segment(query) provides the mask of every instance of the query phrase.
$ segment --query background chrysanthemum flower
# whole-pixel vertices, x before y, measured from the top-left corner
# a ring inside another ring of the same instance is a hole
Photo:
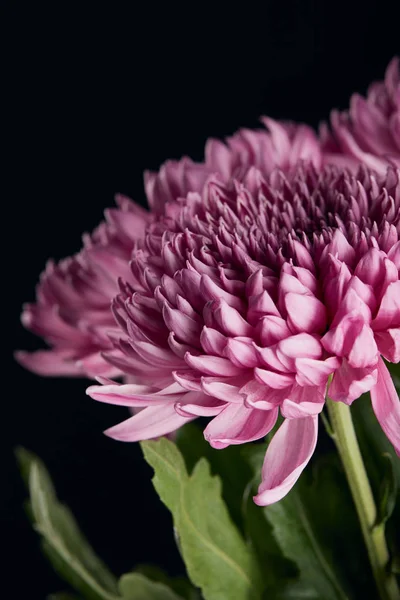
[[[277,165],[284,170],[291,169],[299,159],[309,159],[319,168],[321,161],[321,154],[316,136],[308,126],[281,123],[265,118],[264,122],[268,130],[255,131],[243,129],[223,143],[216,140],[209,140],[206,146],[204,163],[195,163],[188,158],[165,163],[158,173],[145,173],[145,186],[151,214],[123,196],[117,196],[117,208],[106,210],[106,219],[91,236],[84,236],[84,249],[76,255],[57,264],[49,262],[37,288],[37,302],[24,307],[22,322],[27,328],[44,338],[52,349],[33,352],[17,352],[17,359],[27,368],[41,375],[95,376],[99,375],[114,376],[121,372],[103,359],[102,352],[112,347],[110,339],[116,326],[110,310],[111,300],[118,291],[117,282],[119,277],[133,285],[137,283],[129,269],[131,252],[140,246],[146,224],[156,215],[164,213],[165,205],[173,203],[180,197],[185,197],[189,191],[200,192],[209,177],[214,174],[222,181],[228,181],[233,176],[238,180],[242,180],[250,167],[255,165],[266,175]]]
[[[372,83],[365,98],[358,94],[352,96],[349,110],[341,112],[334,110],[331,116],[331,132],[326,124],[322,125],[320,133],[325,162],[348,166],[356,169],[360,163],[383,174],[389,164],[400,168],[400,81],[399,58],[395,57],[390,63],[387,68],[384,80]]]
[[[117,207],[106,211],[106,220],[90,235],[83,236],[84,247],[77,255],[63,260],[56,264],[50,260],[37,287],[36,304],[25,304],[21,322],[29,329],[44,338],[52,349],[33,352],[19,351],[16,356],[23,366],[41,375],[94,376],[99,374],[116,375],[118,371],[102,359],[100,352],[110,347],[109,336],[116,327],[110,311],[110,300],[117,291],[118,276],[130,280],[132,275],[129,269],[129,260],[133,249],[144,234],[145,226],[149,219],[150,213],[119,194],[116,198]]]
[[[362,168],[356,175],[331,166],[320,173],[310,165],[292,170],[287,176],[279,170],[266,177],[253,167],[241,182],[210,179],[200,193],[190,193],[148,226],[142,248],[133,253],[131,269],[138,286],[122,283],[112,309],[121,328],[120,336],[114,336],[114,350],[105,355],[109,363],[134,378],[132,383],[120,385],[102,378],[103,385],[89,387],[88,394],[99,401],[145,409],[107,432],[118,440],[133,441],[165,435],[197,416],[212,417],[203,434],[216,449],[262,438],[274,427],[279,411],[285,419],[268,448],[257,503],[266,504],[279,500],[292,487],[314,451],[317,438],[318,416],[324,405],[329,376],[334,375],[330,391],[333,400],[350,403],[370,389],[373,407],[381,426],[399,454],[400,450],[400,403],[381,356],[392,362],[399,362],[400,299],[400,193],[399,172],[392,169],[381,179]]]

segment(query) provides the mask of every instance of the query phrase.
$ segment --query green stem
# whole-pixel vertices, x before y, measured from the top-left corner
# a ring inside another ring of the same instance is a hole
[[[400,600],[400,595],[395,576],[388,571],[389,555],[385,538],[384,525],[376,526],[377,511],[366,471],[361,454],[351,416],[350,407],[341,402],[337,402],[327,399],[326,405],[329,413],[332,435],[342,461],[352,495],[358,514],[374,577],[382,600]]]

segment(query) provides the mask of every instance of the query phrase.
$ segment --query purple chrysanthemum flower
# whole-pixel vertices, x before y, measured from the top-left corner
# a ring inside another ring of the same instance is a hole
[[[304,125],[284,124],[265,118],[264,122],[269,130],[254,131],[243,129],[223,143],[217,140],[209,140],[206,145],[205,163],[195,163],[188,158],[165,163],[158,173],[145,173],[145,186],[150,208],[150,214],[123,196],[117,196],[117,208],[106,210],[106,219],[91,236],[84,236],[84,248],[79,254],[55,264],[51,261],[42,275],[38,286],[36,304],[26,304],[22,317],[24,326],[44,338],[51,348],[31,353],[19,351],[16,357],[25,367],[41,375],[97,376],[114,376],[122,373],[102,359],[102,352],[113,347],[110,341],[116,327],[110,309],[112,299],[118,291],[117,282],[120,277],[135,287],[137,283],[129,269],[129,261],[133,250],[140,248],[146,224],[164,212],[165,206],[173,204],[177,198],[186,196],[189,191],[200,193],[209,177],[216,176],[222,181],[229,181],[232,176],[241,181],[251,166],[255,166],[266,175],[277,166],[288,171],[301,159],[311,160],[318,168],[321,163],[321,154],[316,136],[310,128]]]
[[[343,112],[333,111],[331,117],[331,132],[325,124],[321,127],[320,134],[325,163],[345,166],[356,169],[360,163],[382,174],[386,173],[386,169],[390,164],[400,168],[400,81],[399,58],[395,57],[390,63],[387,68],[384,81],[371,83],[366,99],[356,93],[352,96],[349,110]]]
[[[120,384],[101,378],[102,385],[89,387],[88,394],[98,400],[144,410],[108,431],[109,436],[126,441],[142,440],[168,434],[195,417],[204,416],[212,418],[203,434],[216,449],[252,441],[264,437],[275,425],[279,411],[285,419],[267,449],[262,482],[255,502],[265,505],[278,500],[288,492],[311,457],[317,441],[318,416],[324,405],[329,377],[333,376],[329,394],[333,400],[349,403],[370,389],[375,415],[396,450],[400,454],[400,403],[382,357],[396,364],[400,359],[400,193],[399,172],[390,168],[384,178],[362,169],[355,175],[335,167],[327,167],[320,173],[311,165],[302,165],[286,174],[276,169],[269,177],[252,167],[241,181],[210,178],[200,193],[189,193],[186,198],[166,205],[164,214],[148,225],[142,246],[133,253],[131,266],[134,284],[123,282],[112,307],[121,332],[114,336],[114,350],[104,354],[109,363],[131,377],[131,383]]]
[[[84,375],[95,376],[100,374],[114,376],[119,373],[102,359],[100,352],[110,348],[109,334],[115,330],[115,323],[110,312],[110,300],[117,292],[118,276],[130,280],[132,275],[129,269],[129,262],[132,251],[143,236],[151,214],[119,194],[116,198],[117,208],[106,210],[106,220],[90,235],[83,236],[84,247],[77,255],[63,260],[56,264],[50,260],[38,284],[35,304],[25,304],[21,322],[29,329],[44,338],[51,348],[30,353],[23,351],[17,352],[17,358],[23,366],[41,375],[74,376]]]

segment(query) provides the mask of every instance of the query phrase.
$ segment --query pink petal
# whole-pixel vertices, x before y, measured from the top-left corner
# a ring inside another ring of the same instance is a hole
[[[305,387],[294,385],[289,396],[284,400],[281,406],[281,412],[282,416],[288,419],[296,419],[319,414],[323,409],[325,401],[326,384],[319,387]]]
[[[289,293],[285,297],[285,307],[287,311],[289,325],[294,332],[299,332],[320,333],[325,329],[326,323],[326,310],[323,304],[317,298],[303,294]]]
[[[43,376],[71,376],[76,377],[84,374],[83,368],[76,364],[76,360],[72,360],[65,352],[52,350],[42,350],[34,352],[18,351],[14,355],[20,365],[36,374]],[[107,367],[107,364],[103,359],[103,365]],[[108,371],[110,371],[111,366],[108,364]]]
[[[216,303],[214,314],[215,319],[218,323],[226,335],[233,336],[251,336],[253,332],[253,328],[249,324],[236,309],[230,306],[222,299]]]
[[[307,358],[319,359],[322,355],[322,347],[320,341],[315,337],[307,333],[301,333],[290,337],[278,343],[276,353],[277,357],[285,366],[288,370],[295,371],[295,359],[302,358],[302,357]]]
[[[388,328],[393,328],[400,327],[400,280],[389,284],[384,294],[377,314],[372,324],[374,330],[380,330]]]
[[[285,129],[281,124],[274,120],[268,117],[263,117],[262,121],[269,130],[270,131],[277,157],[277,164],[280,165],[286,158],[290,153],[291,148],[288,134]]]
[[[144,407],[150,405],[157,405],[179,401],[183,391],[177,383],[179,391],[171,394],[163,394],[163,390],[159,390],[153,387],[144,385],[128,384],[109,384],[111,385],[90,386],[86,391],[87,395],[94,399],[99,401],[116,405],[131,407]]]
[[[350,404],[364,393],[370,390],[376,384],[377,378],[377,371],[376,367],[364,368],[355,368],[350,365],[346,359],[343,359],[341,366],[335,373],[329,388],[329,396],[332,400],[339,401]]]
[[[400,399],[398,395],[389,372],[381,357],[378,362],[378,377],[377,384],[371,390],[371,397],[372,405],[375,415],[388,439],[393,445],[398,456],[400,457]]]
[[[327,257],[330,254],[337,257],[338,259],[346,264],[351,266],[354,260],[355,256],[355,252],[354,248],[350,245],[344,234],[338,229],[336,229],[333,235],[331,243],[325,247],[324,255],[326,253]]]
[[[172,308],[166,301],[163,308],[163,318],[169,330],[175,333],[179,340],[192,346],[197,347],[199,343],[199,338],[201,331],[200,325],[195,321],[178,310]]]
[[[255,503],[261,506],[265,506],[277,502],[287,494],[293,486],[309,461],[315,449],[318,431],[318,417],[313,416],[304,418],[285,420],[275,435],[268,447],[264,461],[262,472],[262,481],[258,490],[258,494],[254,498]]]
[[[330,353],[339,357],[346,357],[354,368],[362,368],[376,363],[378,352],[373,333],[370,327],[355,310],[352,313],[344,317],[336,327],[327,332],[321,341],[324,348]]]
[[[357,265],[354,274],[361,279],[364,283],[369,284],[375,289],[379,289],[379,287],[382,283],[384,276],[384,256],[382,252],[375,248],[371,248],[360,260]]]
[[[211,138],[207,140],[205,150],[205,161],[207,166],[211,169],[221,174],[224,179],[230,178],[231,169],[232,156],[226,145],[218,140]]]
[[[296,133],[292,141],[292,146],[290,156],[290,162],[293,166],[301,160],[308,160],[313,162],[317,168],[320,166],[322,161],[320,144],[317,137],[312,129],[301,124],[297,129]]]
[[[294,379],[292,374],[284,374],[278,373],[264,369],[260,368],[254,368],[254,374],[257,380],[274,389],[283,389],[293,385]]]
[[[357,368],[365,368],[376,363],[378,352],[378,350],[373,333],[370,327],[364,324],[355,339],[352,347],[348,355],[348,361],[351,366]]]
[[[244,368],[253,368],[259,363],[256,351],[252,345],[237,339],[228,339],[224,352],[224,354],[236,366]]]
[[[184,389],[188,391],[201,391],[201,375],[192,371],[173,371],[172,375],[175,381]]]
[[[270,315],[260,319],[257,329],[259,332],[260,340],[263,346],[268,347],[285,338],[291,334],[286,322],[283,318]]]
[[[176,412],[182,416],[187,417],[197,416],[210,417],[216,415],[218,415],[225,406],[225,403],[209,396],[201,392],[190,392],[181,396],[180,401],[174,404]]]
[[[267,412],[250,409],[238,404],[231,404],[225,407],[222,412],[209,423],[204,432],[205,439],[209,442],[212,447],[219,449],[224,448],[232,444],[240,444],[256,440],[265,436],[274,426],[277,418],[278,408]]]
[[[340,361],[335,357],[330,357],[324,361],[306,358],[295,359],[296,375],[296,380],[299,385],[304,386],[318,386],[326,383],[329,375],[340,366]]]
[[[277,317],[280,317],[280,314],[274,302],[268,292],[265,290],[259,294],[251,296],[249,299],[249,304],[247,316],[250,322],[255,323],[257,322],[259,318],[269,315]]]
[[[244,303],[239,297],[235,296],[224,290],[208,275],[202,275],[200,282],[200,291],[207,302],[208,301],[212,301],[222,299],[230,306],[238,310],[242,310],[244,307]]]
[[[131,442],[156,438],[171,433],[193,419],[190,417],[184,417],[176,413],[173,404],[170,403],[163,406],[155,406],[147,407],[128,419],[117,425],[108,429],[104,433],[108,436],[119,441]]]
[[[396,363],[400,362],[400,327],[395,329],[389,329],[383,332],[375,332],[375,338],[379,351],[383,356],[387,360],[392,363]]]
[[[204,326],[201,333],[200,338],[200,342],[203,348],[206,353],[218,356],[222,356],[227,340],[228,339],[217,330],[209,327]]]
[[[183,365],[183,361],[178,358],[171,350],[163,348],[151,343],[143,342],[134,342],[133,346],[135,350],[141,358],[152,365],[167,368],[175,369]]]
[[[201,386],[205,393],[228,403],[243,403],[244,395],[239,392],[239,387],[230,383],[231,378],[227,378],[225,383],[221,378],[205,377],[201,377]]]
[[[284,356],[282,360],[278,357],[278,353],[277,346],[264,348],[261,348],[254,344],[254,347],[261,362],[264,365],[275,371],[285,372],[287,373],[291,371],[291,365],[287,367],[287,362]]]
[[[248,408],[252,408],[264,411],[268,411],[281,405],[285,398],[289,396],[292,386],[287,387],[283,389],[276,389],[267,387],[266,385],[262,385],[261,387],[253,392],[251,392],[246,395],[244,404]],[[241,391],[242,392],[248,386],[244,386]],[[255,380],[254,384],[258,384]]]
[[[194,356],[189,353],[185,354],[185,361],[190,367],[199,371],[204,374],[214,376],[234,376],[242,374],[242,369],[232,364],[229,359],[205,355]]]
[[[400,272],[400,240],[393,245],[393,246],[388,253],[388,257],[395,265]]]

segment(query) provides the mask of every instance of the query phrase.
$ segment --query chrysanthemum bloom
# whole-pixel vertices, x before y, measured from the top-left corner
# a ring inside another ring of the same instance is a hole
[[[114,376],[119,373],[102,359],[100,352],[111,347],[109,335],[116,329],[110,310],[110,300],[117,292],[118,276],[132,281],[132,274],[129,269],[129,262],[132,250],[144,234],[145,226],[149,219],[149,213],[123,196],[116,196],[117,208],[106,211],[106,220],[90,235],[83,236],[84,247],[79,254],[55,264],[50,260],[37,288],[37,303],[24,305],[22,321],[27,328],[44,338],[51,348],[30,353],[21,351],[16,355],[20,363],[27,368],[41,375],[57,375],[72,376],[87,375],[94,376],[99,374]]]
[[[349,167],[355,170],[360,163],[384,175],[389,164],[400,168],[400,82],[399,59],[395,57],[387,67],[384,81],[371,84],[366,98],[356,94],[352,95],[349,111],[340,112],[335,110],[331,116],[331,132],[326,124],[322,125],[320,133],[322,147],[325,155],[325,162]]]
[[[242,179],[253,164],[266,175],[276,166],[288,171],[301,159],[311,160],[318,168],[321,163],[321,155],[317,138],[311,129],[304,125],[282,124],[269,119],[263,119],[269,131],[242,130],[227,140],[227,145],[214,139],[207,142],[204,163],[195,163],[188,158],[167,162],[158,173],[145,173],[145,186],[150,208],[150,213],[121,196],[117,196],[117,207],[106,211],[106,219],[91,236],[84,236],[84,248],[80,253],[57,264],[50,262],[38,285],[36,304],[26,304],[22,317],[23,324],[30,330],[44,338],[52,348],[32,353],[20,352],[16,356],[24,366],[41,375],[97,376],[114,376],[122,373],[103,359],[102,352],[112,347],[110,339],[116,327],[110,309],[111,300],[118,291],[117,282],[120,277],[134,286],[138,284],[128,268],[132,250],[140,248],[146,224],[164,211],[165,205],[171,205],[180,197],[185,197],[189,191],[201,192],[208,178],[213,175],[226,182],[233,176],[238,180]]]
[[[289,491],[312,455],[317,441],[318,415],[324,406],[329,376],[333,376],[329,394],[334,401],[350,403],[370,389],[376,418],[399,454],[400,450],[400,403],[382,358],[397,363],[400,358],[400,242],[400,192],[399,173],[392,169],[380,180],[363,169],[356,176],[331,166],[319,174],[314,167],[301,166],[287,176],[278,170],[265,178],[257,169],[251,168],[242,182],[209,180],[201,193],[191,193],[176,205],[167,206],[164,217],[148,226],[142,249],[134,253],[131,265],[134,278],[141,286],[123,285],[114,302],[114,313],[122,331],[114,339],[114,350],[106,355],[110,364],[135,378],[133,383],[120,385],[105,379],[88,389],[88,394],[99,401],[145,409],[107,432],[110,436],[123,441],[145,440],[170,433],[197,416],[212,417],[203,434],[213,447],[220,448],[263,438],[275,425],[279,410],[284,420],[267,449],[257,504],[266,505],[279,500]]]

